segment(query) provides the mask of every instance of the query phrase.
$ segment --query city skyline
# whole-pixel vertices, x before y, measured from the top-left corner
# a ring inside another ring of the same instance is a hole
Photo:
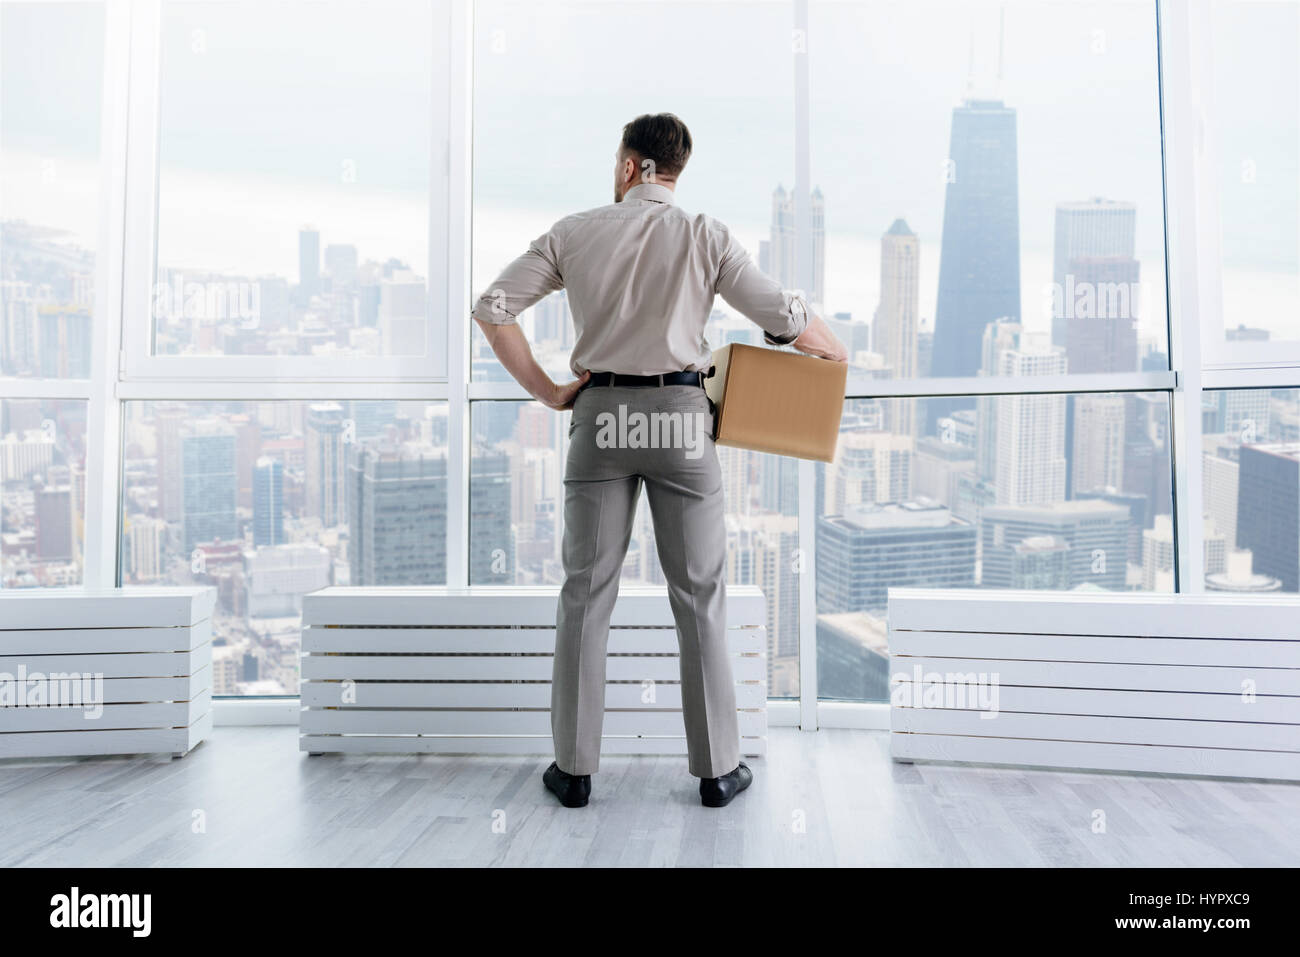
[[[813,149],[813,288],[807,292],[852,347],[855,379],[913,378],[935,374],[1023,377],[1167,368],[1158,146],[1122,125],[1152,108],[1152,74],[1125,62],[1086,59],[1076,49],[1055,52],[1074,69],[1037,79],[1021,59],[996,94],[951,82],[955,67],[924,77],[901,122],[886,97],[858,104],[851,123],[835,93],[817,108],[843,144],[867,148]],[[889,584],[1029,588],[1172,588],[1172,469],[1166,393],[847,401],[836,462],[816,468],[817,618],[841,673],[825,686],[851,698],[877,694],[884,592]],[[128,401],[123,405],[122,581],[208,581],[218,587],[217,693],[294,693],[301,594],[328,583],[435,583],[446,576],[446,404],[394,401]],[[284,190],[283,170],[255,168],[223,144],[210,159],[199,146],[223,136],[224,121],[196,129],[185,103],[202,102],[212,86],[206,63],[188,59],[183,11],[167,27],[173,97],[163,115],[157,277],[153,338],[160,352],[186,355],[422,355],[429,342],[427,150],[418,153],[413,174],[377,157],[388,135],[420,141],[419,123],[386,134],[341,178],[334,130],[320,140],[309,118],[285,125],[286,160],[302,160],[296,135],[317,145],[300,181]],[[55,164],[19,136],[0,143],[6,176],[15,171],[38,185],[0,208],[0,375],[73,377],[89,369],[96,167]],[[564,418],[526,402],[476,401],[470,406],[469,568],[471,581],[557,584]],[[1294,397],[1222,393],[1207,413],[1207,585],[1235,589],[1295,587],[1291,502],[1274,494],[1284,522],[1252,498],[1289,482],[1299,454]],[[0,587],[79,580],[84,542],[84,402],[0,399]],[[523,118],[537,166],[524,180],[488,112],[475,128],[474,288],[570,207],[607,202],[594,174],[598,147],[624,103],[576,87],[567,65],[555,79],[557,102],[586,94],[591,122],[561,151],[544,116]],[[775,697],[798,693],[798,480],[792,461],[729,448],[718,449],[726,489],[729,580],[760,585],[768,596],[769,690]],[[719,174],[747,141],[717,135],[746,116],[754,136],[789,127],[740,103],[700,96],[695,130],[702,149],[683,181],[683,202],[705,199],[737,229],[759,266],[790,286],[794,255],[787,160],[758,150],[730,180]],[[1083,92],[1090,76],[1124,77],[1140,93],[1107,120],[1117,125],[1111,141],[1078,141],[1076,156],[1051,153],[1063,120],[1041,107],[1064,83],[1078,83],[1068,118],[1097,117]],[[566,298],[544,299],[525,316],[543,364],[559,375],[573,343]],[[1074,288],[1150,284],[1160,291],[1132,317],[1077,307]],[[635,522],[625,581],[661,582],[652,528],[644,505]],[[509,95],[529,57],[480,58],[475,91],[484,96]],[[759,331],[719,303],[706,328],[710,345],[759,341]],[[272,65],[266,44],[220,114],[228,121]],[[185,281],[222,291],[228,315],[186,311]],[[82,248],[37,226],[78,210],[86,221]],[[477,329],[471,340],[473,377],[505,381]],[[364,88],[330,95],[353,109],[395,106]],[[788,44],[788,21],[766,9],[754,31]],[[1028,27],[1016,17],[1009,45],[1016,58],[1044,58],[1015,40]],[[824,26],[843,11],[816,10],[827,51],[843,41]],[[229,24],[214,23],[209,40],[231,57]],[[1126,149],[1143,161],[1118,176],[1110,156]],[[485,36],[509,5],[487,5]],[[395,70],[423,69],[420,50]],[[813,57],[814,85],[832,57]],[[749,75],[755,92],[780,81]]]

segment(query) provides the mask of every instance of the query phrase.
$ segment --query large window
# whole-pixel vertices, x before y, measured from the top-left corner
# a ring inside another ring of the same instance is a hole
[[[215,694],[297,694],[302,595],[329,585],[434,585],[446,583],[447,413],[446,403],[383,401],[248,401],[226,402],[131,402],[125,408],[120,569],[123,583],[211,584],[217,588]]]
[[[0,7],[0,377],[88,378],[90,373],[99,182],[100,90],[103,67],[104,23],[100,4],[3,3]]]
[[[567,449],[568,414],[560,415],[536,403],[513,401],[473,402],[470,489],[470,579],[472,584],[561,585],[563,578],[561,547],[563,531],[563,462]],[[798,695],[799,574],[797,462],[748,450],[720,447],[718,451],[726,498],[727,579],[730,584],[760,586],[768,600],[768,640],[769,692],[774,698]],[[655,544],[654,527],[646,494],[641,496],[621,580],[626,583],[662,585],[665,581]]]
[[[690,126],[696,151],[676,193],[682,207],[723,218],[755,255],[766,238],[771,192],[777,182],[789,185],[794,171],[793,96],[787,69],[791,44],[790,5],[770,2],[711,2],[667,6],[670,15],[658,15],[654,4],[576,0],[491,0],[475,4],[474,70],[473,289],[483,291],[498,271],[555,221],[572,212],[611,203],[615,155],[623,125],[641,112],[678,112]],[[572,333],[565,296],[557,292],[523,318],[549,372],[567,377]],[[474,329],[473,376],[480,381],[500,380],[502,373],[478,330]],[[722,343],[722,328],[755,327],[735,315],[719,298],[709,342]],[[610,78],[632,77],[633,92]]]
[[[1264,364],[1295,357],[1300,344],[1300,60],[1296,54],[1300,33],[1300,3],[1262,0],[1214,0],[1206,26],[1214,83],[1207,93],[1213,124],[1207,132],[1218,159],[1217,181],[1221,252],[1221,302],[1203,303],[1207,364],[1234,358]]]
[[[887,700],[889,673],[886,605],[890,587],[1173,591],[1174,573],[1169,407],[1164,393],[1096,393],[981,396],[971,409],[939,413],[936,433],[916,435],[914,424],[925,421],[933,399],[858,400],[847,403],[835,462],[818,468],[816,503],[818,686],[822,698]]]
[[[68,400],[0,399],[0,588],[55,587],[80,584],[83,574],[85,498],[87,487],[85,464],[87,404],[83,401]]]
[[[1203,496],[1207,555],[1205,589],[1239,593],[1300,592],[1300,389],[1271,390],[1245,389],[1204,393],[1203,436]],[[1215,561],[1210,560],[1210,547],[1215,549]]]
[[[1023,371],[996,366],[985,345],[985,331],[994,321],[1014,321],[1052,353],[1033,374],[1106,374],[1168,369],[1159,91],[1155,4],[1103,2],[1090,4],[937,0],[894,4],[813,2],[809,16],[811,194],[804,197],[768,184],[772,212],[766,267],[788,286],[807,286],[853,354],[852,384],[921,377],[1020,376]],[[800,201],[810,204],[811,226],[802,241],[791,224]],[[737,127],[737,149],[751,133]],[[930,403],[932,417],[949,405]]]
[[[270,4],[245,0],[164,0],[156,27],[159,86],[155,103],[133,105],[140,128],[156,115],[157,143],[156,237],[152,246],[137,236],[138,248],[155,250],[152,259],[131,266],[152,275],[148,315],[129,317],[128,360],[143,375],[186,369],[219,375],[298,372],[307,377],[334,364],[337,376],[445,377],[445,255],[434,256],[431,231],[445,227],[445,57],[447,5],[425,0],[332,0]],[[240,357],[240,363],[175,365],[148,361],[150,357]],[[141,220],[132,226],[146,233],[154,221]]]
[[[301,595],[324,584],[558,584],[567,417],[535,404],[505,373],[468,317],[473,298],[534,238],[567,213],[608,203],[620,127],[639,112],[674,111],[690,124],[696,145],[676,202],[727,222],[763,270],[811,300],[851,349],[851,370],[836,461],[817,465],[722,447],[729,582],[760,585],[768,598],[769,692],[775,697],[867,702],[884,698],[889,586],[1298,592],[1295,448],[1300,436],[1300,108],[1300,5],[1295,0],[834,2],[830,0],[126,0],[110,3],[0,1],[0,587],[205,582],[217,587],[218,692],[225,695],[296,694]],[[565,380],[573,341],[570,305],[560,292],[530,308],[521,322],[545,368]],[[622,575],[627,582],[661,582],[649,508],[643,501]],[[761,343],[758,328],[719,300],[704,332],[710,344]]]

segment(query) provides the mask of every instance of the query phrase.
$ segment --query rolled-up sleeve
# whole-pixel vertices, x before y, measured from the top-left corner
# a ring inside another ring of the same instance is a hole
[[[730,305],[764,330],[765,342],[782,346],[794,341],[808,327],[809,313],[806,301],[797,293],[783,289],[775,279],[761,272],[741,244],[722,226],[724,244],[715,291]]]
[[[563,288],[564,284],[560,268],[560,239],[558,225],[534,240],[526,251],[507,266],[477,300],[471,312],[473,318],[490,324],[503,325],[515,323],[522,312],[551,293]]]

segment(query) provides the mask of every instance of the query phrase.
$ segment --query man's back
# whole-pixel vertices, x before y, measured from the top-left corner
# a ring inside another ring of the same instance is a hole
[[[474,317],[497,324],[513,322],[519,313],[548,293],[565,287],[577,337],[570,364],[576,375],[589,370],[641,375],[709,369],[712,353],[703,333],[717,294],[761,326],[774,342],[791,341],[808,323],[803,301],[760,272],[726,226],[706,215],[690,215],[673,204],[673,191],[662,185],[644,183],[628,189],[621,202],[566,216],[530,245],[529,250],[507,268],[474,308]]]

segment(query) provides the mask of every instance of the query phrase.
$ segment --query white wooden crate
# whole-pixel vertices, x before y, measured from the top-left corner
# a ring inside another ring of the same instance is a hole
[[[211,621],[216,594],[212,587],[129,587],[109,589],[68,588],[0,591],[0,758],[150,753],[184,755],[211,732]]]
[[[891,754],[897,760],[940,760],[1093,769],[1300,780],[1300,597],[1000,591],[890,589],[888,610],[891,665]],[[982,707],[961,679],[982,681],[995,693],[996,709]]]
[[[404,752],[546,754],[553,752],[549,714],[558,588],[481,586],[468,589],[425,587],[331,587],[305,595],[303,607],[301,749],[313,754],[329,752]],[[607,754],[685,754],[686,744],[681,706],[678,640],[665,588],[623,587],[613,613],[608,648],[602,751]],[[760,589],[740,586],[728,588],[728,646],[732,654],[742,754],[762,756],[766,745],[766,608]]]

